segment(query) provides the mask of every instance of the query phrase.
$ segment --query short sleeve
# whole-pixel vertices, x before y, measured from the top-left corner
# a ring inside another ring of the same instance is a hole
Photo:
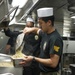
[[[60,56],[62,54],[63,50],[63,43],[61,39],[57,39],[54,41],[50,41],[53,43],[50,43],[50,52],[48,53],[52,54],[56,54]]]
[[[42,30],[40,30],[38,35],[42,38],[45,34]]]
[[[9,38],[8,42],[7,43],[7,44],[12,46],[13,44],[13,38]]]

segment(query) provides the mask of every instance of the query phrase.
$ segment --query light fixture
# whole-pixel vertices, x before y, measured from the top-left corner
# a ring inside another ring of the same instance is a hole
[[[72,19],[75,19],[75,16],[71,16]]]
[[[24,6],[27,2],[29,0],[13,0],[12,3],[13,8],[15,6],[19,6],[19,8],[25,7]]]

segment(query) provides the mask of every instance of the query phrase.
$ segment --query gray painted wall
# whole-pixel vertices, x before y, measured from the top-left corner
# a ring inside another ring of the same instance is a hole
[[[4,49],[9,38],[10,37],[8,37],[2,32],[0,32],[0,53],[4,53]]]
[[[75,40],[65,40],[63,41],[64,43],[63,53],[75,53]]]

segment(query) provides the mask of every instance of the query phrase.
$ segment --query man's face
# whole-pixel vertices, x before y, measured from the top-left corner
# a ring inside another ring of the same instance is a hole
[[[26,27],[34,27],[33,23],[31,22],[27,22],[26,25]]]
[[[49,23],[47,22],[45,22],[41,19],[38,20],[38,21],[41,29],[45,32],[47,32],[49,27]]]

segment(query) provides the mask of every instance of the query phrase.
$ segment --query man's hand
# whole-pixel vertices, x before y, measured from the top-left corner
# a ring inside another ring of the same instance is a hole
[[[32,32],[32,28],[26,27],[25,27],[23,31],[24,34],[28,34],[28,33]]]
[[[31,62],[33,60],[33,56],[29,56],[25,57],[27,62]]]
[[[24,57],[23,62],[22,60],[19,64],[23,66],[27,65],[29,63],[33,60],[33,56],[25,56],[25,59]]]

